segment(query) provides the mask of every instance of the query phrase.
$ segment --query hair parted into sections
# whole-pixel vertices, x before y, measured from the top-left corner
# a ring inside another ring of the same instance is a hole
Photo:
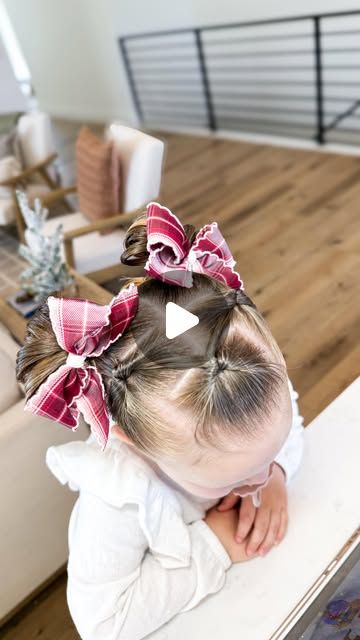
[[[265,424],[273,405],[278,406],[281,389],[287,377],[283,356],[264,318],[244,291],[231,289],[216,280],[204,275],[193,274],[193,286],[188,288],[167,284],[149,277],[128,279],[124,287],[132,281],[138,286],[139,302],[137,314],[126,332],[97,358],[89,358],[89,364],[95,365],[103,380],[109,412],[135,445],[144,453],[152,457],[163,454],[171,456],[184,449],[184,430],[169,426],[165,412],[158,407],[157,399],[173,403],[195,424],[194,437],[203,446],[225,448],[236,437],[249,439],[259,437],[259,424]],[[27,400],[54,370],[66,361],[67,355],[58,345],[51,326],[46,303],[29,321],[25,342],[17,356],[17,379],[24,382]],[[146,213],[131,225],[127,232],[121,261],[128,265],[143,265],[147,261]],[[167,302],[178,304],[201,318],[199,324],[169,342],[165,334],[164,308]],[[192,244],[196,234],[195,227],[184,225],[186,234]]]

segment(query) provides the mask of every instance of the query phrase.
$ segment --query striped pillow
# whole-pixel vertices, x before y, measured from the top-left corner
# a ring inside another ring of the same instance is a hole
[[[79,132],[76,143],[76,162],[77,184],[80,211],[91,221],[95,221],[109,217],[121,211],[121,166],[118,154],[112,141],[102,141],[87,127],[83,126]]]

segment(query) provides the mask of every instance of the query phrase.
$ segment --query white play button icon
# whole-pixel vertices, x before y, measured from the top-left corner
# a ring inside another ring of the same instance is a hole
[[[172,339],[187,331],[199,323],[199,318],[180,306],[169,301],[166,305],[166,336],[168,339]]]

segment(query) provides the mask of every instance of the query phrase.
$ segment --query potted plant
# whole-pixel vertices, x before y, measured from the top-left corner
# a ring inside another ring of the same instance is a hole
[[[60,223],[52,235],[45,235],[43,228],[49,211],[43,207],[39,199],[34,200],[34,210],[30,207],[25,193],[21,191],[16,192],[19,205],[26,224],[25,237],[26,244],[19,245],[19,254],[30,264],[20,275],[20,282],[21,290],[7,300],[27,317],[33,313],[38,306],[51,294],[61,292],[65,295],[76,295],[76,287],[62,254],[63,232],[63,227]]]

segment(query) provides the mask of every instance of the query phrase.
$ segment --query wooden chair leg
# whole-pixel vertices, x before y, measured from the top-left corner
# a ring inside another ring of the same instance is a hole
[[[39,170],[39,172],[51,190],[55,190],[59,188],[58,186],[52,178],[47,169],[44,167]],[[66,208],[69,212],[74,212],[75,210],[74,208],[67,199],[65,196],[62,200],[58,200],[63,202]]]
[[[25,222],[23,218],[21,210],[17,200],[15,192],[14,191],[13,196],[15,215],[15,220],[19,241],[23,243],[25,242],[25,231],[26,227]]]
[[[67,265],[72,268],[75,268],[75,258],[74,253],[73,242],[71,238],[69,239],[65,238],[64,240],[64,244],[65,258]]]
[[[46,169],[47,168],[43,168],[39,169],[39,173],[40,173],[44,180],[51,190],[57,189],[59,185],[57,185],[50,175]]]

